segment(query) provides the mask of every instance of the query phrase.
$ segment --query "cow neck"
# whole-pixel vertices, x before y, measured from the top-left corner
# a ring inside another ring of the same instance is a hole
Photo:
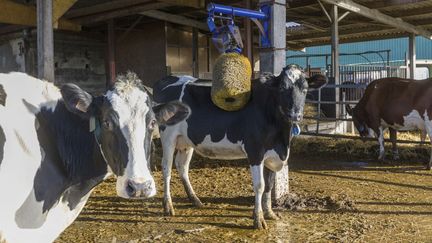
[[[63,102],[59,101],[54,111],[42,109],[38,116],[41,127],[46,126],[45,131],[54,138],[50,144],[44,145],[54,147],[60,159],[60,164],[66,173],[66,176],[73,182],[80,182],[83,180],[88,180],[102,177],[107,174],[107,164],[102,155],[99,144],[96,141],[95,134],[89,131],[89,122],[73,114],[67,110]]]
[[[278,108],[278,95],[276,90],[273,90],[267,87],[258,81],[254,81],[253,98],[251,101],[256,108],[264,112],[263,114],[268,124],[273,124],[273,126],[262,126],[263,129],[267,130],[264,134],[271,137],[266,141],[277,141],[283,143],[284,147],[288,147],[291,140],[292,134],[292,125],[284,120],[281,115]],[[271,136],[276,136],[276,139],[275,139]],[[282,139],[280,136],[282,133]]]

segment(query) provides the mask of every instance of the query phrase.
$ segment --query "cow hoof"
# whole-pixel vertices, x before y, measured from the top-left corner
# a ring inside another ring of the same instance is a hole
[[[202,202],[201,203],[200,199],[196,198],[194,199],[192,199],[192,203],[194,206],[198,208],[202,208],[204,206]]]
[[[280,217],[276,215],[273,211],[274,210],[267,210],[269,211],[264,211],[264,218],[268,220],[276,220],[280,219]]]
[[[254,215],[254,229],[256,229],[260,230],[267,229],[268,227],[266,222],[263,216],[263,215],[262,211],[261,213],[257,214]]]
[[[172,202],[166,203],[168,202],[164,202],[163,204],[164,210],[164,215],[167,216],[175,216],[175,212],[173,207]]]

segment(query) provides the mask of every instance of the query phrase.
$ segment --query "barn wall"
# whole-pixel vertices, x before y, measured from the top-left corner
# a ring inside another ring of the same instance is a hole
[[[18,71],[25,72],[25,59],[24,46],[24,42],[23,38],[19,37],[11,37],[9,38],[3,38],[0,41],[0,72],[7,73],[13,71]]]
[[[55,75],[57,83],[63,83],[72,82],[77,84],[81,87],[91,92],[95,92],[99,93],[105,91],[106,84],[105,63],[105,51],[106,45],[104,36],[91,36],[67,35],[56,33],[54,37],[55,38],[54,49]]]
[[[71,82],[78,84],[84,89],[90,92],[103,92],[105,89],[106,78],[105,73],[105,63],[104,59],[105,51],[105,47],[104,36],[89,36],[84,33],[67,33],[55,32],[54,39],[55,78],[57,84],[61,84]],[[16,71],[25,72],[30,75],[37,76],[37,52],[36,33],[27,31],[0,37],[0,72],[7,72]]]
[[[145,85],[151,86],[158,80],[166,76],[167,75],[166,58],[166,46],[165,23],[160,21],[147,24],[138,30],[133,30],[128,33],[126,37],[122,36],[124,32],[120,31],[116,31],[116,73],[123,73],[129,70],[137,73]]]

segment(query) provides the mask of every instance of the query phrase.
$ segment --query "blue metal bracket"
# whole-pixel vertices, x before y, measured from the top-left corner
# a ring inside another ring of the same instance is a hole
[[[207,22],[209,29],[212,33],[214,43],[220,52],[236,52],[241,53],[243,46],[241,39],[239,30],[234,21],[234,17],[243,17],[250,18],[259,27],[261,34],[261,47],[266,48],[271,47],[271,41],[269,37],[270,27],[270,19],[271,9],[270,5],[262,5],[259,11],[252,10],[234,7],[211,3],[210,2],[207,6],[208,15]],[[219,28],[215,22],[215,18],[220,19],[222,24]]]

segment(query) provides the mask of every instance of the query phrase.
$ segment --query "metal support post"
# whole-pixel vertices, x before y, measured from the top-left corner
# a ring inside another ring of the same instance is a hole
[[[409,76],[412,80],[413,79],[415,78],[416,60],[416,42],[415,38],[416,38],[415,34],[410,34],[409,39]]]

